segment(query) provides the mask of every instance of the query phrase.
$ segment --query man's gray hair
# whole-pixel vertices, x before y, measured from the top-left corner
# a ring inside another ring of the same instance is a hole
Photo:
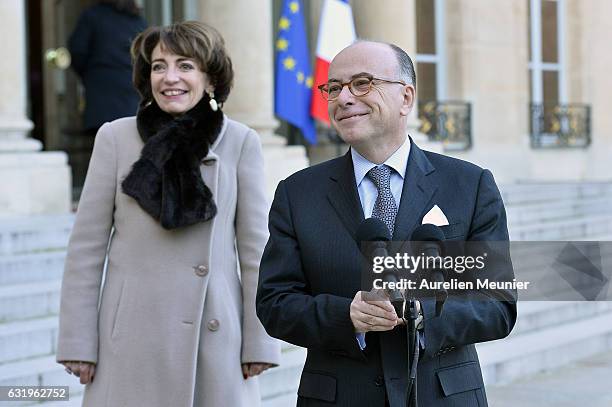
[[[414,66],[412,60],[408,54],[401,48],[394,44],[388,43],[388,44],[394,52],[398,61],[399,71],[399,78],[408,84],[412,84],[416,89],[416,75]]]
[[[354,41],[352,45],[363,42],[367,42],[383,44],[389,46],[393,51],[395,53],[398,64],[399,70],[399,79],[404,82],[412,85],[416,88],[416,75],[414,65],[409,55],[402,49],[398,46],[394,44],[386,42],[364,39],[361,38]]]

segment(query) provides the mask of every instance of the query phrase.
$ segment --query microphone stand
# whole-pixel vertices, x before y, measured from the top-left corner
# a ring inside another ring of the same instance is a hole
[[[418,311],[416,307],[416,301],[412,298],[405,300],[404,319],[406,322],[408,345],[408,385],[406,403],[406,407],[418,407],[417,392],[417,371],[420,347],[418,342],[416,322],[418,317]]]
[[[408,386],[406,402],[406,407],[418,407],[417,390],[417,371],[420,353],[420,346],[418,338],[417,321],[419,314],[416,306],[417,302],[414,298],[410,298],[405,301],[403,316],[407,327],[408,347]],[[444,304],[448,296],[447,291],[442,288],[436,290],[435,294],[436,300],[435,314],[437,318],[441,315]],[[435,280],[439,280],[444,281],[444,275],[441,270],[437,270],[437,275]]]

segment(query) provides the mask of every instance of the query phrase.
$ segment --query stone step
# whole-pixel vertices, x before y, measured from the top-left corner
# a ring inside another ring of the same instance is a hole
[[[0,324],[0,370],[9,362],[51,354],[55,352],[56,348],[56,341],[58,325],[58,319],[56,315],[47,317],[20,321],[11,322]]]
[[[306,358],[306,349],[286,343],[282,344],[281,363],[277,368],[270,369],[263,373],[260,379],[260,386],[263,402],[265,407],[295,405],[295,397],[299,384],[300,375]],[[293,404],[279,404],[288,397],[293,397]]]
[[[79,400],[83,390],[83,385],[80,384],[78,378],[65,372],[63,366],[55,362],[55,356],[51,354],[46,355],[10,363],[0,364],[0,386],[69,386],[70,396],[71,401],[67,402],[58,402],[57,406],[66,406],[81,405],[73,403]],[[50,402],[44,405],[50,405],[57,402]],[[34,403],[23,403],[27,405],[31,405]],[[11,402],[11,406],[16,405]],[[40,405],[40,403],[34,405]]]
[[[570,261],[570,266],[563,265],[558,258],[567,256],[561,254],[564,249],[565,242],[553,243],[523,242],[524,243],[533,243],[533,250],[538,252],[529,254],[528,250],[520,250],[515,247],[522,242],[513,244],[512,259],[515,276],[518,281],[526,281],[531,283],[528,290],[522,290],[518,292],[519,304],[530,300],[536,302],[553,301],[579,301],[579,307],[593,307],[593,305],[583,305],[584,302],[605,301],[612,299],[610,287],[607,281],[610,277],[609,265],[612,260],[612,244],[599,244],[600,263],[594,255],[593,257],[595,267],[599,267],[598,262],[603,268],[601,276],[591,273],[583,268],[581,262],[585,260],[579,258],[582,254],[577,254],[576,259]],[[597,243],[587,242],[591,249],[597,249]],[[596,307],[605,307],[609,305],[606,301]],[[591,308],[597,312],[605,308]],[[580,252],[586,249],[580,247]],[[578,241],[576,247],[581,246]]]
[[[55,315],[59,313],[61,281],[59,280],[45,282],[10,285],[0,285],[0,324],[9,321],[47,316],[51,314]]]
[[[0,218],[0,255],[5,255],[36,252],[52,250],[62,250],[66,248],[71,230],[74,220],[74,214],[34,216],[12,218]]]
[[[600,407],[612,407],[612,391],[610,391],[610,377],[612,377],[612,352],[597,353],[585,359],[577,360],[562,368],[523,377],[510,383],[493,386],[487,386],[486,391],[489,405],[496,407],[573,407],[577,406]]]
[[[592,235],[582,239],[575,239],[579,241],[581,241],[579,240],[588,241],[593,241],[608,242],[612,242],[612,231],[610,231],[610,232],[602,234],[596,235]]]
[[[569,201],[583,199],[607,197],[612,197],[612,183],[562,183],[557,184],[516,184],[500,185],[500,191],[505,204],[509,206],[540,202],[550,202],[564,200]]]
[[[10,255],[0,255],[0,286],[14,284],[55,280],[59,280],[62,278],[64,265],[66,254],[65,250],[50,251],[24,254]]]
[[[559,220],[570,219],[578,217],[585,217],[596,214],[601,215],[608,215],[612,216],[612,208],[610,204],[612,202],[612,198],[598,198],[600,199],[551,202],[532,204],[520,206],[510,206],[506,207],[507,216],[509,225],[519,225],[552,220]]]
[[[528,240],[539,241],[554,241],[583,239],[588,237],[609,234],[612,230],[612,216],[608,215],[594,215],[578,219],[565,219],[556,221],[544,222],[537,222],[533,224],[509,227],[510,240],[517,241],[524,241]]]
[[[518,312],[517,323],[513,331],[514,336],[525,334],[530,334],[534,332],[562,325],[572,321],[582,320],[595,317],[603,314],[612,312],[612,302],[596,301],[519,301],[517,304]]]
[[[486,384],[494,384],[505,383],[526,375],[556,368],[571,362],[577,360],[612,349],[612,312],[607,312],[591,318],[580,319],[567,323],[528,333],[517,331],[513,331],[507,338],[495,341],[478,344],[477,347]]]

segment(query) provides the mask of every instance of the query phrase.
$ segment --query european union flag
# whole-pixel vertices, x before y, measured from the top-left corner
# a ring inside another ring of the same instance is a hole
[[[313,83],[304,21],[300,0],[284,0],[283,9],[279,23],[279,34],[276,43],[277,56],[275,94],[275,113],[281,118],[299,128],[308,142],[312,144],[316,144],[316,132],[314,122],[310,114],[311,95]]]

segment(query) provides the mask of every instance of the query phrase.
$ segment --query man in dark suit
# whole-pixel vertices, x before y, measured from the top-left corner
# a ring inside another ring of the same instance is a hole
[[[442,228],[448,240],[508,240],[505,212],[502,200],[491,173],[467,162],[420,150],[407,135],[408,117],[414,106],[416,80],[412,62],[406,53],[397,47],[385,43],[359,42],[341,51],[331,63],[328,82],[320,88],[328,100],[331,123],[352,149],[346,155],[296,173],[279,184],[270,213],[270,237],[262,258],[256,312],[270,335],[309,349],[298,392],[298,406],[405,407],[408,381],[406,330],[388,301],[368,301],[360,290],[361,256],[355,232],[362,221],[371,216],[385,220],[395,240],[409,240],[412,232],[436,204],[450,223]],[[483,380],[474,343],[506,337],[513,327],[516,317],[516,304],[490,298],[474,301],[448,298],[442,316],[436,317],[434,301],[424,300],[420,306],[424,319],[421,335],[421,357],[418,367],[418,397],[420,406],[487,406]]]

